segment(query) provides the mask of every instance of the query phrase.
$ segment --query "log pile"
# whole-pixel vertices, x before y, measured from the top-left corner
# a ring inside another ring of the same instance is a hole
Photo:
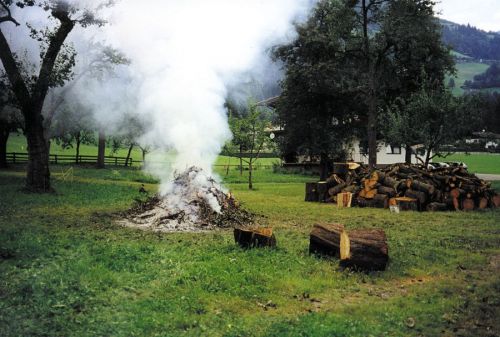
[[[352,193],[352,205],[362,207],[388,208],[392,205],[397,206],[402,210],[436,211],[459,210],[467,211],[481,209],[500,207],[500,197],[491,187],[491,183],[482,180],[462,167],[444,168],[429,170],[420,165],[395,164],[382,169],[372,169],[367,166],[337,166],[332,175],[325,182],[307,183],[306,201],[316,201],[337,202],[337,198],[340,193]]]

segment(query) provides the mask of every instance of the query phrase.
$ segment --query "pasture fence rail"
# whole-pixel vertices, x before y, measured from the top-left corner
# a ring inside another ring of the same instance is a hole
[[[65,165],[69,164],[82,165],[90,165],[97,164],[97,156],[87,155],[72,155],[50,154],[49,157],[49,163],[52,165]],[[145,163],[141,160],[135,160],[132,158],[127,159],[126,157],[105,156],[105,165],[110,166],[117,166],[130,167],[134,166],[139,167]],[[24,164],[28,163],[28,153],[10,152],[6,154],[7,163],[16,165],[17,164]],[[239,169],[241,165],[233,164],[217,164],[212,167],[227,169],[235,168]],[[253,169],[257,170],[260,169],[271,169],[275,166],[271,164],[261,164],[257,163],[253,165]],[[148,163],[155,164],[170,164],[170,162],[147,161]],[[272,158],[269,154],[262,158]],[[243,165],[243,169],[247,169],[248,165]],[[233,155],[234,158],[239,158],[239,155]]]

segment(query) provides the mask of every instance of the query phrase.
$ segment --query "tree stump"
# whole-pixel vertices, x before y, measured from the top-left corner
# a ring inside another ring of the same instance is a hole
[[[315,202],[319,201],[318,191],[317,190],[317,185],[319,185],[315,182],[308,182],[310,183],[306,183],[306,190],[305,201],[308,202]]]
[[[388,248],[386,235],[384,231],[380,229],[359,229],[341,233],[340,246],[340,265],[345,268],[351,268],[366,271],[380,271],[385,270],[389,259],[388,254]]]
[[[317,185],[318,196],[319,202],[325,202],[328,198],[329,200],[328,191],[328,184],[324,181],[320,182],[318,182]]]
[[[340,256],[340,238],[341,234],[344,230],[344,225],[340,224],[327,224],[329,225],[315,224],[310,234],[310,241],[309,252],[312,254],[317,254],[338,257]]]
[[[276,241],[275,237],[271,228],[234,228],[234,236],[235,242],[239,244],[242,248],[265,247],[276,247]]]

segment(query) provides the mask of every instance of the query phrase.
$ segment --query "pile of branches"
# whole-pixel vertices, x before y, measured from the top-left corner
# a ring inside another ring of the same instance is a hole
[[[224,228],[244,227],[254,224],[255,215],[243,209],[230,192],[226,193],[223,189],[215,180],[208,176],[199,168],[193,167],[177,175],[170,185],[167,192],[162,195],[158,194],[143,200],[136,200],[135,204],[124,214],[124,219],[118,222],[126,226],[162,232],[177,231],[200,231]]]
[[[470,210],[500,207],[500,197],[491,187],[491,183],[485,181],[470,173],[464,167],[444,168],[430,170],[421,165],[395,164],[382,169],[375,169],[365,166],[344,164],[336,166],[335,171],[326,182],[317,182],[318,201],[336,202],[340,192],[352,195],[352,206],[386,208],[390,205],[402,204],[411,209],[423,211]],[[306,200],[311,198],[311,186],[306,191]]]

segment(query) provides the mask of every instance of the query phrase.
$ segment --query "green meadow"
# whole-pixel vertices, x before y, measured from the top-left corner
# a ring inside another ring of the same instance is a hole
[[[0,172],[0,336],[389,336],[495,336],[500,332],[500,211],[396,214],[376,209],[338,209],[330,204],[304,203],[304,183],[312,177],[278,174],[262,169],[256,171],[256,190],[247,190],[245,175],[232,168],[228,175],[223,171],[218,172],[244,207],[263,216],[262,223],[274,228],[278,243],[277,249],[244,250],[235,245],[230,230],[201,233],[152,233],[119,227],[114,221],[139,197],[138,189],[142,183],[151,194],[158,188],[157,181],[136,169],[112,168],[101,170],[64,166],[52,166],[52,175],[56,193],[48,195],[26,194],[21,191],[25,174],[21,166]],[[313,223],[343,222],[348,228],[375,227],[384,229],[388,236],[390,261],[387,271],[367,274],[338,269],[338,260],[319,258],[308,254],[308,236]]]

